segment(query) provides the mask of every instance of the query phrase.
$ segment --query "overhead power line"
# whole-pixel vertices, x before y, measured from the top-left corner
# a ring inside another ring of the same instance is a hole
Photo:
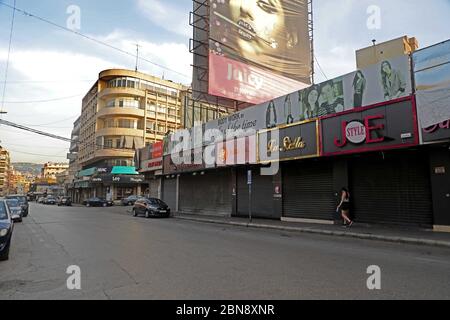
[[[0,120],[1,118],[2,113],[3,115],[5,100],[6,90],[8,75],[9,68],[10,58],[12,43],[13,34],[14,30],[15,14],[16,4],[16,0],[14,0],[14,4],[13,8],[14,10],[12,16],[11,24],[10,29],[9,42],[7,58],[6,66],[5,71],[4,81],[2,98],[2,102],[0,108]]]
[[[6,101],[3,103],[8,104],[24,104],[41,103],[45,103],[57,101],[67,100],[83,96],[83,94],[79,94],[79,95],[70,96],[51,99],[40,100],[22,101]]]
[[[327,81],[328,79],[328,78],[321,66],[318,60],[317,56],[314,55],[315,60],[322,74],[325,78]]]
[[[15,150],[9,149],[10,152],[13,152],[26,155],[38,156],[40,157],[57,158],[67,158],[67,155],[65,156],[54,155],[40,154],[24,152]]]
[[[68,142],[72,142],[72,140],[67,138],[56,135],[38,130],[14,123],[1,119],[0,120],[0,125],[4,125],[9,126],[15,128],[33,133],[44,136],[63,141]]]
[[[123,54],[136,58],[136,54],[129,52],[114,46],[105,42],[79,32],[60,25],[47,19],[34,14],[28,12],[15,6],[14,7],[2,1],[1,0],[0,4],[20,13],[24,14],[24,15],[38,20],[42,22],[46,23],[55,27],[79,36],[91,41],[122,53]],[[188,79],[191,79],[191,77],[174,70],[145,58],[139,56],[138,59],[146,62],[157,67],[170,71],[175,74],[177,74]]]

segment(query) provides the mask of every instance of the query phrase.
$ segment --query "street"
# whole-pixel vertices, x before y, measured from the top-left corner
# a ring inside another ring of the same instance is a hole
[[[125,207],[101,208],[61,207],[32,204],[30,216],[21,224],[16,224],[11,251],[10,261],[0,263],[0,299],[203,299],[254,299],[258,300],[279,299],[450,299],[450,250],[339,238],[203,224],[173,219],[155,219],[133,218]],[[381,290],[367,290],[367,268],[373,264],[381,268]],[[68,290],[66,282],[69,276],[66,271],[72,264],[81,268],[81,290]]]

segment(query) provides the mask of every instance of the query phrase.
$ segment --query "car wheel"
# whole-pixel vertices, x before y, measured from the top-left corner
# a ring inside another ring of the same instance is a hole
[[[91,206],[89,202],[88,204],[87,202],[86,207],[90,207]]]
[[[138,216],[136,211],[134,208],[132,211],[133,217],[137,217]]]
[[[145,216],[147,219],[150,218],[150,212],[147,210],[146,209]]]
[[[10,244],[8,244],[8,245],[2,254],[0,254],[0,261],[5,261],[9,260],[9,256]]]
[[[109,204],[105,203],[101,205],[104,207],[104,208],[108,206],[108,205]]]

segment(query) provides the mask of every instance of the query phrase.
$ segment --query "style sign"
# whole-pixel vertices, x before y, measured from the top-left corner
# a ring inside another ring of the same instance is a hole
[[[326,117],[321,120],[321,153],[325,156],[354,153],[410,147],[418,144],[419,138],[415,109],[412,98],[403,98],[394,103],[372,107],[362,108],[339,115]]]

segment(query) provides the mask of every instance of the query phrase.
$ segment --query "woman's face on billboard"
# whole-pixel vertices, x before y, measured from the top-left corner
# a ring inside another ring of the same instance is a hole
[[[240,27],[239,33],[240,37],[239,43],[244,52],[242,53],[257,53],[263,50],[274,49],[278,48],[280,39],[276,39],[277,36],[284,27],[285,20],[283,8],[279,0],[230,0],[230,7],[232,18]]]

